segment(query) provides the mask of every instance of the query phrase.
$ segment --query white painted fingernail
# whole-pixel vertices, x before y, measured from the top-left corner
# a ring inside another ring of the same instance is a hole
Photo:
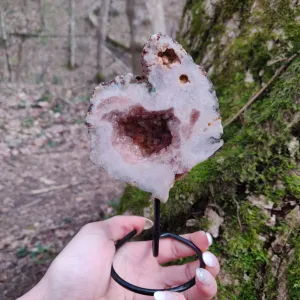
[[[206,232],[206,234],[208,241],[210,247],[213,243],[213,239],[210,233],[208,232]]]
[[[151,219],[144,218],[145,220],[144,230],[146,230],[152,228],[154,224],[153,221],[149,220]]]
[[[157,300],[178,300],[177,296],[170,292],[159,291],[154,293],[154,299]]]
[[[218,262],[217,257],[216,259],[215,255],[210,252],[204,252],[202,256],[203,258],[203,260],[207,266],[213,268],[217,266]]]
[[[209,271],[206,271],[208,270],[202,268],[198,268],[197,270],[196,268],[196,274],[199,281],[203,284],[207,286],[211,285],[213,282],[213,278]]]

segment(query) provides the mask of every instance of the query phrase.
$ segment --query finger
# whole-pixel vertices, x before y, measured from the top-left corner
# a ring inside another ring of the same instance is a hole
[[[217,284],[215,279],[211,273],[207,270],[206,269],[198,268],[196,271],[196,285],[190,289],[185,292],[185,295],[187,299],[192,300],[199,300],[197,299],[205,300],[209,300],[213,298],[216,295],[217,291]]]
[[[214,254],[209,251],[207,251],[203,253],[203,259],[206,265],[206,267],[205,269],[207,270],[215,277],[219,274],[220,270],[220,266],[219,262],[217,258]]]
[[[109,240],[116,241],[120,240],[133,230],[136,230],[138,234],[145,229],[149,229],[153,226],[153,222],[147,218],[134,216],[116,216],[100,223],[102,223],[101,225],[106,233]]]
[[[165,267],[162,268],[163,280],[165,284],[165,286],[171,287],[180,285],[188,281],[194,277],[195,277],[196,273],[196,269],[199,268],[199,261],[195,261],[184,265],[180,265]]]
[[[90,223],[86,225],[81,229],[80,234],[89,235],[95,235],[99,236],[102,234],[104,235],[103,240],[109,240],[115,242],[123,238],[129,233],[134,230],[136,230],[138,235],[142,230],[151,228],[153,225],[152,221],[143,217],[133,216],[116,216],[104,221]]]
[[[186,299],[183,294],[170,292],[164,291],[159,291],[154,293],[154,299],[157,300],[184,300]]]
[[[195,253],[193,249],[186,245],[176,240],[167,238],[160,240],[159,249],[159,255],[157,259],[158,263],[162,264],[185,257],[194,255]],[[208,237],[204,231],[199,231],[191,234],[183,235],[183,237],[192,242],[200,249],[205,252],[208,249],[209,245]]]
[[[195,277],[196,273],[196,269],[199,268],[199,260],[183,265],[170,266],[168,267],[163,267],[163,273],[165,285],[170,286],[170,287],[180,285],[186,282]],[[203,259],[206,265],[206,269],[215,277],[219,274],[220,266],[218,260],[212,253],[207,251],[203,253]]]
[[[208,241],[210,247],[213,243],[213,240],[212,235],[208,232],[206,232],[206,234]]]

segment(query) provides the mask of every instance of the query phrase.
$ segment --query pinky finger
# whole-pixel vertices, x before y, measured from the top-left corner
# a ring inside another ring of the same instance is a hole
[[[186,300],[186,299],[183,294],[170,292],[164,291],[159,291],[154,293],[154,299],[157,300]]]

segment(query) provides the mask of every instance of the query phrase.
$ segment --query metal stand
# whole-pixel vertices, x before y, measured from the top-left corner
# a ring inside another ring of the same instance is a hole
[[[153,256],[156,257],[157,257],[159,253],[159,247],[160,229],[160,200],[156,199],[154,201],[154,217],[153,236],[153,244],[152,242]]]
[[[160,234],[160,200],[156,199],[154,201],[154,215],[153,238],[152,248],[153,250],[153,256],[156,257],[159,255],[159,238],[172,238],[188,246],[194,250],[200,262],[200,267],[205,268],[205,264],[202,257],[202,252],[195,244],[188,240],[178,235],[170,233],[166,233]],[[161,291],[182,292],[190,288],[195,285],[195,277],[183,284],[179,286],[174,287],[167,289],[152,289],[140,287],[134,285],[126,281],[119,276],[114,269],[112,265],[111,273],[111,277],[119,284],[123,287],[133,292],[144,295],[153,296],[156,291]],[[132,238],[136,235],[137,231],[135,229],[115,244],[117,250]]]

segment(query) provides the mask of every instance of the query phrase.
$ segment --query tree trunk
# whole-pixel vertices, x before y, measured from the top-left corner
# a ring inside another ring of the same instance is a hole
[[[142,48],[148,37],[153,34],[159,32],[166,33],[166,29],[164,11],[163,4],[161,0],[146,1],[136,0],[127,0],[127,4],[126,9],[128,19],[130,27],[130,45],[132,57],[132,62],[133,72],[136,74],[141,74],[141,54]],[[149,33],[147,37],[145,37],[145,33]]]
[[[166,205],[162,207],[162,219],[164,230],[182,232],[203,229],[212,233],[216,239],[211,249],[219,258],[221,263],[220,286],[217,299],[300,299],[300,227],[300,168],[299,164],[300,112],[300,74],[299,37],[300,27],[297,1],[271,1],[197,0],[189,0],[186,6],[181,25],[180,41],[197,62],[203,64],[215,87],[219,100],[223,124],[227,124],[224,130],[224,147],[215,156],[197,166],[170,191],[170,197]],[[134,213],[144,213],[148,195],[131,187],[124,192],[119,212],[130,210]]]
[[[103,0],[100,9],[98,26],[97,53],[97,72],[103,75],[104,71],[105,63],[105,55],[106,39],[107,35],[108,19],[111,0]]]
[[[140,1],[136,0],[127,0],[126,5],[126,11],[130,27],[130,47],[132,58],[132,63],[133,73],[136,74],[141,74],[141,64],[140,57],[142,48],[141,41],[139,41],[139,37],[138,32],[139,32],[140,20],[138,17],[138,12]]]
[[[39,0],[38,4],[39,6],[40,21],[40,25],[39,32],[43,32],[46,26],[45,25],[45,12],[44,5],[43,1],[45,0]]]
[[[76,46],[75,35],[75,7],[74,0],[69,0],[69,63],[69,68],[74,70],[76,62],[75,61],[75,50]]]
[[[156,33],[160,32],[162,33],[166,33],[166,29],[165,18],[164,9],[162,0],[155,0],[151,1],[146,1],[146,6],[149,13],[149,17],[151,22],[151,25],[153,34]]]
[[[1,36],[3,43],[5,51],[5,55],[6,59],[7,67],[9,81],[12,81],[12,64],[9,52],[8,45],[6,29],[4,15],[3,11],[0,8],[0,28]]]

